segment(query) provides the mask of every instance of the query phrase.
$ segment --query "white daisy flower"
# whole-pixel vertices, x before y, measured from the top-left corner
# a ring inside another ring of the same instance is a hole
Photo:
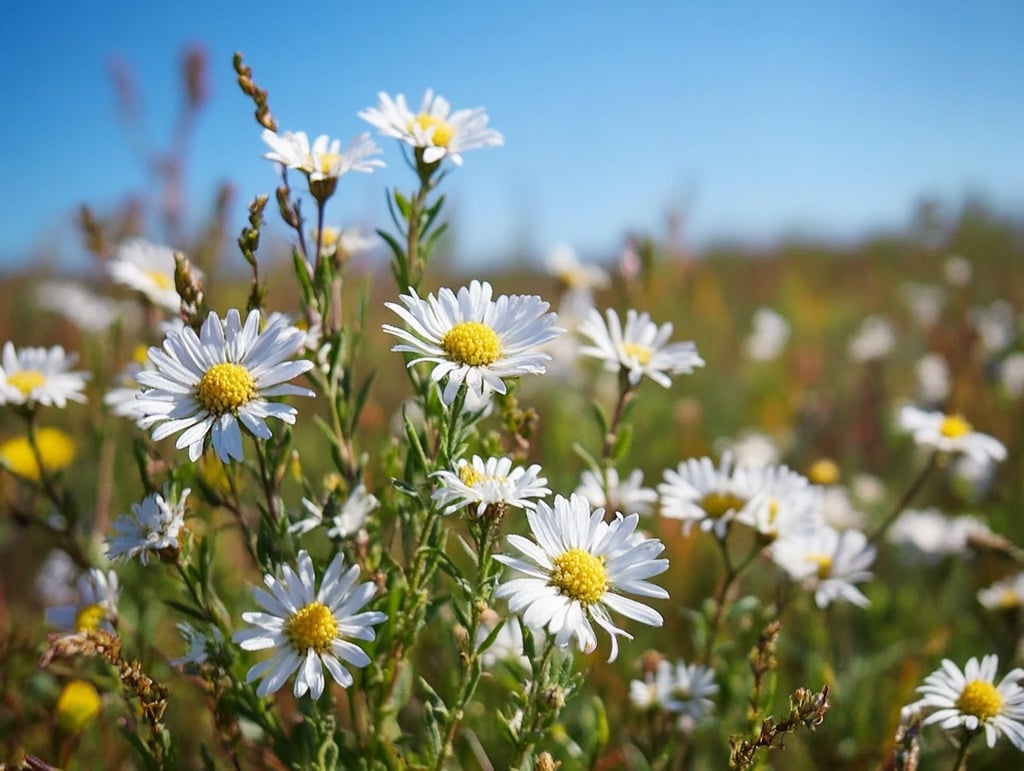
[[[344,503],[339,506],[333,495],[329,497],[324,507],[306,498],[302,498],[302,505],[307,514],[306,517],[292,524],[289,528],[290,533],[299,535],[307,533],[319,526],[327,527],[327,535],[332,538],[344,538],[358,531],[364,524],[370,513],[379,507],[380,501],[366,489],[361,481],[352,491]]]
[[[635,679],[630,682],[628,699],[635,708],[642,711],[661,710],[667,711],[667,706],[671,699],[670,694],[673,683],[673,671],[672,664],[666,659],[660,659],[653,670],[645,672],[644,679]]]
[[[137,557],[143,565],[147,565],[152,554],[159,558],[164,554],[177,554],[180,548],[180,540],[184,526],[185,506],[190,489],[185,488],[176,500],[166,497],[169,492],[150,494],[139,503],[131,505],[131,513],[118,517],[112,525],[114,534],[106,538],[106,555],[109,560],[126,560]]]
[[[4,344],[0,365],[0,404],[35,405],[65,407],[68,401],[86,402],[84,391],[86,381],[91,377],[90,373],[70,370],[77,358],[74,354],[67,354],[62,346],[53,346],[49,349],[38,347],[23,348],[19,352],[10,341]]]
[[[968,320],[978,334],[980,344],[984,351],[990,354],[996,354],[1008,348],[1013,342],[1017,335],[1017,318],[1013,305],[1004,299],[996,299],[987,306],[978,306],[971,309],[968,315]]]
[[[673,667],[666,709],[670,712],[688,716],[695,721],[699,720],[714,709],[714,702],[709,698],[718,692],[719,687],[715,682],[715,674],[714,669],[696,664],[688,664],[682,660],[678,660]]]
[[[423,162],[433,165],[448,156],[457,166],[462,164],[461,153],[475,148],[501,146],[504,142],[502,134],[486,126],[489,120],[484,108],[466,109],[453,112],[447,100],[427,89],[418,113],[411,112],[402,94],[393,99],[385,92],[379,92],[379,106],[358,112],[359,117],[376,127],[382,135],[392,137],[422,151]]]
[[[515,508],[534,508],[537,503],[533,499],[548,495],[552,492],[546,485],[548,480],[540,475],[541,466],[534,464],[526,468],[512,466],[512,460],[507,457],[491,457],[484,460],[475,454],[470,462],[462,458],[456,463],[455,471],[441,470],[431,474],[440,482],[440,487],[432,493],[432,499],[443,508],[443,513],[448,515],[464,507],[475,506],[477,518],[482,516],[489,506],[498,505]]]
[[[1012,399],[1020,399],[1024,394],[1024,352],[1016,351],[1006,356],[999,366],[999,378],[1003,389]]]
[[[646,312],[639,314],[633,309],[628,310],[626,324],[623,330],[618,315],[610,308],[606,312],[607,325],[598,310],[591,307],[578,332],[595,343],[580,347],[580,354],[602,359],[608,371],[627,371],[630,385],[637,385],[644,374],[665,388],[672,384],[668,375],[688,374],[704,364],[693,342],[666,343],[673,330],[673,325],[667,322],[658,327]]]
[[[779,357],[789,339],[791,332],[791,326],[784,316],[770,308],[764,307],[756,309],[753,318],[753,329],[745,344],[746,355],[754,361],[771,361]]]
[[[143,239],[131,239],[124,242],[119,246],[116,257],[108,262],[107,271],[115,282],[126,286],[139,292],[152,303],[173,312],[180,311],[181,300],[175,288],[175,252],[168,247],[153,244]],[[198,274],[197,270],[193,268],[193,274]]]
[[[535,542],[518,535],[509,535],[506,540],[526,559],[500,554],[494,558],[521,574],[502,583],[496,588],[495,597],[507,597],[510,611],[522,615],[522,622],[532,628],[542,627],[555,638],[555,644],[564,650],[575,637],[579,650],[589,653],[596,649],[597,639],[592,621],[611,636],[610,662],[618,655],[617,636],[633,639],[626,631],[615,626],[609,614],[609,609],[646,625],[658,627],[664,623],[661,615],[649,607],[623,595],[628,592],[644,597],[667,599],[668,591],[645,580],[668,569],[668,560],[654,558],[664,550],[663,544],[636,531],[640,516],[619,514],[610,522],[604,521],[604,509],[592,510],[585,498],[574,495],[568,499],[556,495],[552,507],[542,501],[526,513]]]
[[[492,301],[493,290],[489,283],[474,280],[468,287],[462,287],[456,294],[446,287],[422,300],[413,289],[411,295],[400,295],[401,304],[385,303],[410,327],[409,331],[386,323],[382,329],[404,341],[390,350],[418,354],[408,363],[434,362],[431,379],[436,382],[447,380],[441,398],[447,406],[452,404],[459,389],[464,386],[479,400],[492,391],[504,394],[507,390],[503,379],[528,374],[542,374],[549,356],[538,349],[563,331],[555,325],[556,315],[548,312],[548,303],[533,295],[502,295]]]
[[[117,606],[120,595],[120,587],[117,575],[113,570],[106,571],[96,568],[91,568],[77,579],[76,586],[78,595],[77,601],[67,604],[49,607],[45,612],[45,618],[47,623],[60,629],[73,632],[80,632],[101,629],[113,632],[113,624],[117,618]]]
[[[953,254],[946,258],[943,267],[943,271],[947,281],[953,286],[962,287],[969,283],[973,272],[971,262],[966,258],[960,255]]]
[[[39,569],[34,585],[37,594],[44,604],[49,605],[67,604],[73,602],[76,593],[73,584],[77,571],[74,561],[66,552],[60,549],[51,549]]]
[[[981,605],[991,610],[1017,610],[1024,606],[1024,572],[1020,572],[1015,575],[999,581],[978,591],[977,596]]]
[[[326,135],[319,135],[311,146],[305,132],[290,132],[280,135],[266,128],[261,135],[264,142],[272,149],[263,156],[286,167],[302,171],[311,183],[337,178],[350,171],[372,172],[374,168],[384,166],[384,161],[369,157],[380,152],[380,148],[366,131],[351,141],[345,151],[341,152],[340,140],[330,138]]]
[[[154,441],[179,432],[176,448],[188,447],[190,460],[196,461],[202,453],[206,436],[210,433],[214,450],[220,460],[243,459],[240,424],[257,438],[268,439],[272,435],[264,419],[273,417],[293,425],[298,410],[285,404],[270,402],[266,398],[285,395],[314,396],[313,391],[286,383],[314,366],[309,360],[287,360],[303,346],[304,333],[281,318],[259,332],[260,313],[257,309],[250,312],[243,326],[238,311],[231,309],[223,323],[215,312],[209,314],[198,336],[189,326],[167,335],[162,348],[150,347],[148,356],[157,369],[138,373],[137,379],[144,389],[137,399],[141,426],[147,428],[157,424],[152,433]]]
[[[865,362],[879,360],[889,355],[895,346],[895,334],[888,320],[880,316],[868,316],[863,321],[859,330],[849,344],[847,353],[850,360],[856,362]]]
[[[603,508],[610,511],[648,515],[652,513],[659,496],[653,488],[643,486],[643,472],[638,469],[632,471],[626,479],[621,479],[617,469],[609,468],[604,471],[604,478],[590,470],[583,470],[580,483],[574,492],[586,498],[593,506]]]
[[[778,463],[781,454],[778,444],[770,435],[749,428],[734,438],[721,438],[715,442],[715,446],[720,455],[730,451],[737,464],[748,465],[768,465]]]
[[[767,465],[746,466],[738,465],[735,474],[739,488],[756,492],[748,505],[737,511],[736,520],[753,528],[768,540],[794,535],[810,533],[822,524],[822,488],[811,484],[807,478],[785,466]]]
[[[903,298],[916,322],[925,329],[929,329],[937,323],[941,315],[945,300],[945,293],[943,289],[934,285],[912,282],[908,282],[902,286],[901,291]]]
[[[985,537],[991,536],[992,532],[982,520],[971,516],[949,517],[937,508],[905,509],[895,520],[886,532],[886,539],[895,544],[909,548],[925,561],[934,561],[944,556],[964,556],[970,553],[969,540],[974,535]]]
[[[863,529],[867,524],[867,519],[864,513],[853,502],[846,488],[841,485],[833,484],[822,489],[820,512],[820,519],[825,524],[838,529]]]
[[[1024,690],[1018,683],[1024,676],[1024,669],[1014,668],[997,683],[998,655],[991,654],[983,657],[980,662],[976,657],[969,658],[962,672],[950,659],[943,659],[940,669],[927,676],[917,691],[924,696],[912,706],[919,710],[930,708],[934,710],[924,718],[924,725],[937,723],[946,731],[962,728],[972,732],[984,729],[988,746],[993,747],[999,735],[1005,735],[1018,750],[1024,750]]]
[[[71,282],[49,281],[41,284],[36,291],[36,299],[39,306],[59,314],[70,321],[84,332],[103,332],[122,317],[122,309],[108,297],[97,295],[82,285]]]
[[[242,614],[243,621],[254,626],[239,631],[232,638],[243,650],[275,649],[274,656],[249,668],[246,682],[261,680],[256,693],[261,697],[276,692],[292,674],[297,672],[293,692],[297,699],[308,692],[318,700],[325,690],[324,666],[335,681],[343,687],[352,686],[353,678],[342,662],[358,667],[366,667],[371,661],[366,652],[349,640],[373,640],[375,636],[372,626],[386,620],[386,614],[376,611],[357,612],[371,600],[376,592],[376,585],[370,581],[356,586],[360,567],[353,565],[343,573],[343,555],[337,554],[323,575],[319,590],[315,590],[316,576],[312,560],[306,550],[298,553],[297,572],[287,565],[282,566],[276,575],[267,574],[263,579],[269,591],[256,587],[253,596],[266,612],[247,612]]]
[[[917,391],[918,397],[924,404],[940,404],[949,396],[951,385],[949,366],[944,356],[935,352],[929,352],[920,358],[915,366],[915,370],[917,377]]]
[[[856,530],[839,531],[827,526],[822,526],[809,534],[794,535],[775,541],[771,549],[771,555],[775,562],[794,579],[815,592],[815,602],[819,608],[824,608],[834,600],[841,599],[863,607],[869,605],[869,600],[854,584],[870,579],[873,575],[868,569],[874,561],[877,551],[868,541],[864,533]]]
[[[899,413],[899,424],[903,430],[913,433],[914,440],[919,445],[931,447],[945,453],[964,453],[980,462],[1001,461],[1006,458],[1006,447],[992,436],[975,431],[969,422],[959,415],[954,414],[948,415],[941,412],[928,412],[906,404]]]
[[[750,505],[757,491],[749,486],[754,477],[748,474],[739,475],[735,473],[732,453],[727,451],[722,454],[720,465],[716,467],[710,458],[689,459],[680,463],[676,470],[664,470],[664,480],[657,488],[661,498],[661,515],[668,518],[682,520],[684,534],[688,534],[692,524],[698,523],[702,531],[713,531],[718,539],[724,538],[729,525],[735,519]]]

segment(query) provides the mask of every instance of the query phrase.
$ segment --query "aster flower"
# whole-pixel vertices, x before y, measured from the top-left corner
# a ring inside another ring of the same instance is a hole
[[[977,596],[981,605],[990,610],[1017,610],[1024,606],[1024,572],[1020,572],[1015,575],[1008,577],[978,591]]]
[[[448,101],[427,89],[418,112],[412,113],[401,93],[394,100],[385,92],[378,93],[379,103],[377,107],[366,109],[358,113],[359,117],[376,127],[382,135],[395,138],[421,151],[425,164],[435,164],[448,156],[457,166],[462,164],[461,152],[482,147],[502,146],[505,141],[500,133],[486,126],[489,120],[484,108],[465,109],[452,112]]]
[[[548,303],[533,295],[502,295],[493,301],[490,283],[475,281],[455,293],[447,288],[441,289],[436,297],[432,294],[423,301],[413,289],[409,295],[400,295],[401,304],[385,303],[410,327],[409,331],[386,323],[382,329],[404,341],[390,350],[415,354],[408,366],[421,362],[435,363],[430,378],[436,382],[446,380],[441,398],[447,406],[452,404],[459,389],[465,386],[474,398],[481,399],[490,392],[506,393],[506,386],[503,379],[544,372],[548,355],[539,351],[540,346],[557,336],[562,330],[554,326],[555,314],[547,312]]]
[[[352,491],[344,503],[339,506],[334,496],[330,496],[324,507],[306,498],[302,498],[302,505],[308,516],[290,525],[289,532],[295,534],[304,534],[319,526],[327,527],[327,535],[332,538],[343,538],[357,532],[364,524],[367,518],[380,504],[378,499],[366,489],[361,481]]]
[[[256,693],[261,697],[277,691],[292,674],[296,674],[293,692],[298,699],[308,692],[313,699],[320,699],[326,684],[322,668],[327,669],[334,681],[344,687],[352,686],[353,678],[342,662],[357,667],[366,667],[371,661],[368,655],[350,640],[373,640],[375,636],[372,626],[386,620],[386,614],[376,611],[360,611],[374,596],[377,587],[372,581],[357,585],[359,567],[354,565],[342,574],[344,559],[340,553],[335,556],[322,577],[319,590],[315,590],[316,576],[312,560],[306,550],[298,553],[297,571],[284,564],[276,575],[267,574],[263,580],[269,590],[254,588],[254,597],[266,612],[247,612],[242,614],[243,620],[252,626],[236,633],[232,639],[244,650],[274,649],[274,656],[251,667],[247,674],[246,682],[261,680]]]
[[[175,281],[175,252],[168,247],[153,244],[143,239],[131,239],[121,243],[114,259],[110,260],[107,265],[107,271],[115,282],[126,286],[141,293],[149,302],[173,312],[180,310],[181,299],[176,290]],[[193,267],[192,274],[199,274]]]
[[[750,487],[751,475],[739,475],[735,473],[732,452],[726,451],[722,455],[718,468],[710,458],[691,459],[681,462],[675,470],[664,471],[664,481],[657,486],[661,499],[661,516],[683,521],[683,533],[687,534],[694,523],[698,523],[702,531],[713,531],[718,539],[724,538],[729,525],[751,502],[758,491]]]
[[[658,499],[658,493],[652,488],[643,486],[643,472],[638,469],[632,471],[626,479],[621,479],[617,469],[609,468],[604,471],[604,478],[590,470],[583,470],[580,483],[574,492],[586,498],[593,506],[626,513],[651,514]]]
[[[184,526],[185,505],[190,490],[186,487],[176,499],[170,497],[168,491],[150,494],[139,503],[131,505],[131,513],[118,517],[113,524],[114,534],[107,538],[107,558],[113,560],[126,560],[137,557],[143,565],[147,565],[152,554],[158,557],[168,554],[176,555],[180,548],[180,540]]]
[[[834,600],[844,600],[863,607],[870,603],[854,584],[870,579],[873,575],[868,569],[874,561],[877,551],[868,541],[864,533],[856,530],[839,531],[827,526],[821,526],[809,534],[800,534],[779,539],[772,544],[771,555],[775,562],[788,573],[793,580],[803,583],[805,587],[815,591],[815,602],[819,608],[824,608]]]
[[[138,373],[137,377],[144,390],[137,399],[140,425],[145,428],[156,425],[151,434],[156,441],[178,432],[177,449],[188,447],[190,460],[195,461],[202,455],[206,435],[210,434],[215,452],[223,462],[243,458],[240,424],[251,434],[264,440],[272,436],[265,419],[271,416],[293,425],[297,411],[291,406],[267,401],[268,397],[288,395],[313,396],[313,391],[286,383],[314,366],[309,360],[287,360],[302,348],[304,333],[281,318],[259,332],[260,312],[250,311],[243,327],[238,310],[231,309],[223,323],[215,312],[209,314],[198,335],[189,327],[167,334],[162,348],[149,348],[149,357],[157,369]]]
[[[666,389],[672,383],[668,375],[693,373],[694,368],[704,366],[704,361],[698,354],[695,344],[691,342],[666,343],[673,330],[673,325],[667,322],[658,327],[646,312],[639,314],[633,309],[628,310],[626,324],[624,330],[615,311],[609,308],[606,312],[607,325],[598,310],[592,307],[579,329],[580,334],[590,339],[594,344],[580,347],[580,354],[602,359],[608,371],[627,371],[630,385],[636,386],[644,374]]]
[[[548,495],[552,492],[546,485],[547,479],[539,475],[542,468],[537,463],[525,468],[512,466],[512,460],[507,457],[491,457],[484,460],[475,454],[470,462],[462,458],[456,463],[455,471],[441,470],[432,474],[441,485],[430,496],[443,510],[444,515],[450,514],[464,507],[475,507],[477,516],[481,517],[490,505],[516,508],[532,508],[536,506],[534,499]]]
[[[993,747],[999,735],[1004,735],[1019,750],[1024,750],[1024,691],[1018,683],[1024,676],[1024,669],[1014,668],[997,683],[998,655],[991,654],[982,657],[980,663],[976,657],[969,658],[962,672],[950,659],[943,659],[940,669],[927,676],[923,684],[916,689],[923,697],[911,707],[916,711],[933,710],[924,719],[924,725],[937,723],[947,732],[961,727],[971,732],[984,731],[988,746]]]
[[[272,149],[263,156],[286,167],[303,171],[311,184],[327,180],[333,180],[350,171],[372,172],[374,168],[384,166],[384,161],[369,157],[380,152],[380,148],[366,131],[351,141],[345,151],[341,153],[340,140],[330,138],[326,135],[319,135],[311,146],[305,132],[287,132],[282,136],[266,128],[260,137]]]
[[[666,709],[671,712],[678,713],[697,721],[714,709],[714,703],[709,697],[717,693],[719,688],[715,681],[714,669],[696,664],[688,664],[682,660],[678,660],[673,668],[668,695],[669,699]]]
[[[642,711],[664,710],[668,712],[668,705],[671,700],[670,693],[673,682],[672,664],[666,659],[660,659],[652,670],[645,672],[643,679],[635,679],[630,682],[628,699],[635,708]]]
[[[624,517],[619,513],[611,522],[604,521],[604,509],[592,510],[585,498],[574,495],[568,499],[556,495],[552,507],[542,501],[526,514],[535,542],[518,535],[508,535],[508,543],[522,554],[523,558],[500,554],[494,558],[521,575],[499,584],[494,596],[508,598],[509,611],[522,615],[522,622],[532,628],[544,628],[552,635],[556,646],[565,649],[575,637],[579,650],[590,654],[597,646],[594,622],[611,636],[610,662],[618,655],[618,636],[633,639],[626,631],[615,626],[608,611],[613,611],[644,624],[657,627],[664,623],[661,615],[649,607],[623,595],[629,593],[643,597],[668,598],[666,590],[645,580],[668,569],[668,560],[655,558],[665,548],[659,540],[647,538],[637,531],[639,516],[635,514]]]
[[[117,618],[117,606],[120,595],[120,587],[117,575],[113,570],[107,571],[96,568],[91,568],[76,580],[77,600],[71,603],[48,607],[45,612],[45,618],[47,623],[60,629],[73,632],[91,631],[100,628],[113,632],[113,624]]]
[[[53,346],[48,349],[37,347],[22,348],[19,352],[10,341],[4,344],[0,365],[0,404],[26,405],[30,408],[38,404],[49,406],[65,407],[68,401],[85,402],[86,398],[83,392],[86,381],[91,377],[90,373],[70,370],[77,358],[74,354],[67,354],[62,346]]]
[[[970,423],[961,416],[954,414],[948,415],[941,412],[928,412],[906,404],[899,413],[899,424],[903,430],[913,433],[914,440],[919,445],[931,447],[943,453],[963,453],[981,462],[1000,461],[1006,458],[1006,447],[992,436],[975,431]]]
[[[807,478],[785,466],[771,465],[757,465],[749,466],[740,464],[735,471],[736,483],[740,489],[756,491],[749,503],[737,512],[737,521],[752,527],[768,540],[814,531],[822,522],[822,488],[811,484]]]

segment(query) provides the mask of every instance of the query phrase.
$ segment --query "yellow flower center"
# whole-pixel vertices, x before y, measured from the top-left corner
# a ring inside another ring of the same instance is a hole
[[[296,651],[303,652],[312,649],[321,654],[330,652],[332,642],[338,638],[339,630],[337,622],[330,610],[320,602],[314,601],[300,609],[287,620],[284,626],[284,634]]]
[[[808,476],[813,483],[821,485],[833,485],[840,479],[840,471],[838,466],[835,462],[828,458],[821,458],[813,463],[808,470]]]
[[[254,378],[244,366],[228,362],[216,364],[209,368],[196,386],[196,399],[211,413],[218,416],[229,412],[233,412],[256,397],[257,393]]]
[[[485,479],[485,475],[481,474],[469,463],[463,463],[458,468],[458,474],[461,481],[466,485],[470,487],[481,482]]]
[[[325,227],[320,233],[320,239],[322,248],[332,247],[337,245],[341,236],[341,230],[336,227]]]
[[[453,127],[440,118],[422,113],[415,118],[413,122],[419,126],[422,130],[429,130],[432,126],[434,130],[432,137],[432,141],[435,146],[443,147],[447,148],[455,132]]]
[[[319,155],[319,167],[318,171],[324,174],[329,174],[333,168],[341,159],[341,155],[337,153],[326,152]]]
[[[1011,609],[1019,607],[1021,603],[1021,597],[1014,589],[1005,589],[1000,594],[998,600],[998,607],[1005,609]]]
[[[962,713],[972,715],[984,722],[998,715],[1003,704],[1003,699],[994,685],[988,682],[980,680],[972,680],[965,685],[955,704],[956,708]]]
[[[132,361],[141,366],[146,366],[149,360],[148,355],[149,346],[145,344],[139,344],[132,350]]]
[[[92,604],[83,607],[75,616],[74,621],[75,631],[82,632],[96,630],[104,619],[106,615],[104,609],[98,604]]]
[[[145,271],[145,275],[161,290],[170,290],[175,288],[174,276],[161,271],[152,269]]]
[[[57,720],[60,728],[69,734],[77,734],[96,717],[101,707],[101,698],[95,687],[86,681],[75,680],[68,683],[61,692],[56,705]]]
[[[819,580],[824,580],[830,577],[833,560],[831,556],[823,554],[812,554],[806,555],[805,560],[809,562],[817,565],[817,576]]]
[[[57,471],[65,467],[73,460],[77,447],[70,436],[55,428],[44,427],[37,430],[36,437],[37,445],[44,469],[50,473]],[[39,464],[27,437],[17,437],[0,444],[0,461],[15,474],[30,479],[37,480],[41,478]]]
[[[501,345],[497,333],[483,322],[465,321],[455,325],[444,334],[440,342],[441,347],[450,358],[459,363],[471,366],[484,366],[492,364],[501,357]]]
[[[947,438],[954,439],[965,435],[969,433],[973,430],[971,424],[962,417],[958,415],[949,415],[944,417],[939,429],[941,435]]]
[[[578,548],[574,548],[553,559],[554,566],[550,575],[549,584],[557,588],[560,593],[585,605],[594,603],[601,599],[608,586],[607,573],[603,558]]]
[[[646,366],[650,361],[654,351],[651,347],[631,342],[624,342],[621,347],[621,351],[626,358],[634,359],[642,366]]]
[[[717,519],[732,511],[739,511],[748,501],[730,492],[716,491],[710,491],[701,500],[699,504],[705,511],[709,518]]]
[[[7,382],[27,396],[35,389],[46,383],[46,378],[39,370],[22,370],[11,373],[7,378]]]

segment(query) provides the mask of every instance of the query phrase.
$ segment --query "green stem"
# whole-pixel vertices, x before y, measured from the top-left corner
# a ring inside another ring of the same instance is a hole
[[[960,771],[966,767],[966,760],[969,747],[975,736],[977,735],[976,732],[966,732],[960,744],[959,750],[951,771]]]
[[[523,716],[517,743],[518,752],[516,761],[512,767],[516,769],[523,769],[528,758],[536,743],[541,714],[540,705],[540,697],[547,685],[547,674],[555,648],[555,635],[548,635],[543,655],[540,663],[534,670],[526,701],[526,709]]]
[[[761,549],[756,546],[746,558],[737,566],[733,566],[725,539],[715,538],[716,542],[719,546],[721,551],[726,570],[726,575],[715,597],[716,608],[709,629],[701,660],[705,666],[712,666],[712,661],[715,643],[720,632],[729,593],[735,583],[741,575],[760,553]]]

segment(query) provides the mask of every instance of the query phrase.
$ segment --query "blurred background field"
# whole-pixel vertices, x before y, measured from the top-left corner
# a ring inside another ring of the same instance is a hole
[[[940,172],[886,176],[883,160],[855,196],[877,187],[880,204],[842,222],[835,217],[850,167],[812,168],[829,152],[811,153],[791,170],[777,158],[726,194],[684,169],[638,196],[643,180],[617,194],[593,195],[608,155],[629,155],[629,122],[590,84],[584,112],[559,115],[574,131],[551,130],[551,143],[587,145],[592,177],[576,177],[556,194],[527,191],[502,173],[504,149],[457,170],[453,236],[441,244],[423,290],[488,279],[499,293],[536,293],[558,306],[568,286],[544,261],[558,239],[612,276],[594,298],[597,307],[636,308],[676,327],[673,339],[693,340],[708,366],[664,389],[645,382],[631,414],[634,439],[620,469],[640,469],[650,487],[681,460],[769,442],[781,461],[804,474],[826,457],[838,464],[840,485],[869,530],[886,516],[924,461],[893,421],[899,404],[914,403],[960,413],[1007,445],[1008,458],[988,477],[951,465],[932,477],[910,506],[975,517],[1012,544],[1024,545],[1024,341],[1024,177],[1019,150],[1007,152],[1002,131],[1021,122],[1002,115],[997,130],[994,109],[1021,110],[1020,83],[998,91],[1021,54],[1008,52],[998,31],[1021,14],[996,4],[965,25],[996,37],[986,51],[982,33],[970,42],[992,79],[945,81],[964,115],[955,147],[930,139],[916,162]],[[44,423],[74,436],[78,451],[61,476],[85,514],[79,552],[98,551],[95,539],[142,494],[133,447],[137,429],[103,410],[103,395],[141,344],[155,344],[132,295],[110,284],[101,264],[118,242],[134,234],[173,244],[202,268],[211,309],[244,306],[250,284],[235,242],[250,197],[275,185],[245,103],[232,92],[229,49],[245,45],[220,29],[216,40],[187,48],[157,47],[168,62],[181,55],[172,98],[162,98],[126,57],[115,72],[112,120],[135,144],[136,177],[104,173],[105,158],[79,146],[74,153],[87,158],[62,190],[59,174],[44,180],[52,207],[28,206],[36,233],[0,242],[0,342],[65,346],[92,374],[87,405],[46,413]],[[1002,672],[1021,661],[1021,609],[992,612],[977,601],[978,590],[1019,570],[1010,550],[979,541],[946,554],[889,542],[881,544],[865,611],[845,604],[818,611],[808,597],[793,598],[781,620],[779,700],[797,687],[829,685],[833,708],[818,731],[793,737],[769,762],[777,769],[872,769],[884,767],[901,708],[940,660],[999,653]],[[54,704],[70,670],[37,668],[46,633],[38,578],[50,550],[69,545],[25,523],[46,504],[10,474],[0,472],[0,761],[11,762],[22,749],[55,759]],[[670,657],[691,657],[692,620],[685,609],[700,607],[722,577],[718,557],[704,535],[682,536],[678,523],[651,516],[644,525],[667,544],[669,600],[655,604],[667,621],[663,631],[640,629],[613,666],[596,653],[577,664],[608,708],[609,741],[597,768],[642,768],[627,748],[643,731],[625,696],[645,650],[656,647]],[[571,493],[585,465],[572,447],[598,448],[601,438],[589,412],[592,400],[610,410],[615,383],[567,349],[554,355],[550,376],[524,383],[518,398],[540,415],[530,460],[541,464],[554,492]],[[180,648],[171,611],[161,602],[162,568],[122,567],[125,644],[173,692],[167,721],[182,743],[185,767],[196,767],[212,727],[194,725],[202,695],[157,652]],[[376,379],[361,421],[360,446],[368,450],[396,441],[395,417],[408,394],[401,363],[379,326],[395,319],[382,305],[396,295],[381,246],[349,263],[344,296],[347,308],[366,301],[366,339],[357,370]],[[285,127],[338,134],[359,130],[353,114],[375,95],[324,82],[332,107],[321,114],[289,93],[276,54],[246,52],[250,63],[271,82],[271,101]],[[132,767],[133,755],[117,729],[125,708],[111,699],[68,763],[73,769]],[[745,707],[746,684],[739,675],[721,682],[715,716],[694,734],[694,756],[721,760],[693,768],[725,768],[728,736]],[[294,311],[298,299],[288,249],[271,206],[260,259],[269,310]],[[55,281],[82,285],[118,309],[119,319],[93,332],[40,300],[40,288]],[[339,224],[386,228],[378,198],[408,170],[391,154],[389,175],[363,179],[337,213]],[[218,531],[218,580],[240,599],[244,582],[258,579],[233,568],[242,554],[233,530],[215,516],[204,525]],[[462,82],[463,94],[486,105],[509,145],[537,141],[516,133],[518,103],[494,110],[494,97],[478,82]],[[784,318],[789,335],[768,355],[751,354],[757,314],[767,307]],[[570,769],[574,743],[600,732],[590,711],[569,705],[565,735],[554,738]],[[16,157],[3,194],[4,217],[17,220],[19,194],[47,200],[19,171],[25,158]],[[889,326],[893,339],[874,356],[851,350],[870,316]],[[1004,742],[971,758],[972,770],[1020,767],[1021,754]],[[208,169],[220,153],[245,158],[246,177],[219,186]],[[773,573],[754,570],[742,589],[769,604],[782,592]],[[947,767],[951,755],[935,727],[927,731],[922,768]],[[205,115],[234,114],[232,147],[204,135]],[[755,614],[732,630],[735,658],[744,658],[760,631]],[[769,177],[784,200],[792,172],[796,193],[781,210],[756,211]],[[740,181],[751,158],[725,144],[723,174]],[[74,114],[47,137],[60,153],[75,143]],[[306,476],[320,479],[331,470],[329,457],[309,451],[302,460]],[[569,200],[565,235],[545,210],[550,195]],[[417,656],[429,670],[433,651],[452,648],[444,626]],[[613,125],[623,148],[585,136],[604,119]],[[446,83],[421,71],[399,85],[409,93]],[[31,40],[40,28],[24,9],[3,8]],[[298,449],[315,447],[316,428],[301,417],[294,438]],[[387,484],[382,455],[368,461],[368,484],[377,490]],[[475,710],[500,697],[500,673],[485,681]],[[940,3],[928,34],[946,41],[949,12]],[[528,183],[550,191],[560,172],[550,169]],[[0,443],[17,436],[21,425],[4,416]],[[901,148],[879,139],[877,157],[898,158]],[[385,67],[379,88],[389,88],[405,74]],[[1002,164],[971,153],[987,142]],[[882,22],[864,13],[863,40]],[[643,52],[632,26],[622,47]],[[730,202],[737,207],[737,232],[727,228]],[[858,140],[871,155],[873,128]],[[169,459],[176,455],[170,439],[159,446]],[[945,362],[944,376],[921,360]],[[715,25],[703,15],[689,29]],[[817,191],[808,179],[832,180]],[[419,48],[432,51],[426,29]],[[960,150],[962,165],[945,163]]]

